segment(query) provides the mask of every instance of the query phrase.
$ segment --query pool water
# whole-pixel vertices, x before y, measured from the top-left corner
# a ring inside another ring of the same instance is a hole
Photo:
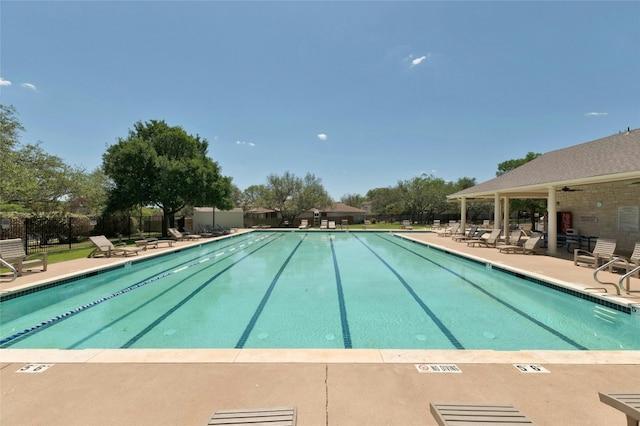
[[[124,267],[4,301],[0,305],[0,348],[374,348],[536,350],[640,350],[640,318],[545,286],[535,282],[388,233],[366,232],[310,232],[251,232],[147,260],[129,263]]]

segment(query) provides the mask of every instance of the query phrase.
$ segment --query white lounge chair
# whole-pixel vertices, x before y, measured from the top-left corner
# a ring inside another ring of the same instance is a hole
[[[308,220],[304,219],[302,221],[301,219],[301,224],[299,225],[299,229],[307,229],[309,227],[308,222]]]
[[[30,270],[40,266],[42,271],[47,271],[47,252],[39,253],[27,256],[25,252],[23,242],[21,238],[17,238],[15,239],[0,240],[0,258],[13,265],[18,273],[18,277],[22,275],[24,270]],[[36,258],[35,256],[41,256],[40,258]]]
[[[543,235],[533,235],[528,238],[522,246],[518,245],[514,245],[506,244],[497,246],[500,252],[507,253],[518,253],[527,254],[534,253],[536,247]]]
[[[586,250],[578,249],[574,249],[574,265],[585,264],[590,267],[598,268],[601,263],[611,260],[614,256],[614,252],[616,247],[617,241],[612,239],[599,238],[596,242],[594,249],[592,252]]]
[[[194,240],[199,239],[202,237],[199,235],[187,234],[183,234],[180,232],[175,228],[168,228],[168,232],[173,236],[175,240],[179,241],[186,240]]]
[[[335,221],[328,221],[328,229],[330,230],[334,230],[336,229],[336,225]]]
[[[502,231],[501,229],[493,229],[490,234],[487,238],[482,237],[478,239],[473,239],[467,240],[467,245],[471,247],[477,246],[480,247],[495,247],[500,236]]]
[[[103,255],[107,257],[111,257],[112,255],[116,255],[121,254],[125,256],[132,255],[137,255],[139,251],[144,249],[141,247],[130,247],[115,245],[103,235],[95,236],[89,237],[90,241],[94,244],[95,247],[93,251],[89,253],[88,257],[94,257],[97,255]]]
[[[410,220],[403,220],[402,225],[402,227],[403,229],[412,230],[413,228]]]
[[[321,220],[320,230],[321,229],[327,229],[328,227],[328,221],[326,220]]]
[[[630,257],[628,258],[620,256],[613,256],[615,257],[619,257],[622,259],[610,265],[610,269],[612,272],[614,268],[623,269],[627,272],[640,266],[640,242],[637,242],[632,253]],[[634,275],[640,276],[640,271]]]

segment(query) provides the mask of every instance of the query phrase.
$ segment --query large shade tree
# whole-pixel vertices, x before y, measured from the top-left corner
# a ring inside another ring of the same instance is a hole
[[[253,187],[253,190],[258,192],[256,203],[264,207],[278,211],[281,216],[281,224],[285,221],[291,222],[299,215],[305,211],[315,208],[322,208],[331,205],[332,201],[322,184],[320,179],[309,173],[304,178],[300,178],[287,171],[281,176],[272,174],[267,177],[267,183],[262,186]]]
[[[232,191],[231,178],[222,176],[218,163],[207,157],[208,143],[205,139],[188,134],[181,126],[170,126],[163,121],[152,120],[147,122],[137,122],[126,138],[120,138],[116,144],[109,147],[103,157],[103,166],[105,174],[113,181],[114,186],[109,195],[109,210],[124,210],[139,206],[158,206],[163,212],[164,219],[162,232],[166,235],[169,223],[173,222],[175,214],[187,205],[211,205],[218,208],[227,209],[232,207],[231,196]]]

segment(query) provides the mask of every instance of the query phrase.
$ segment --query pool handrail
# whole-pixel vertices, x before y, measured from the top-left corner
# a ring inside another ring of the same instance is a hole
[[[629,294],[631,293],[630,286],[630,277],[637,272],[640,272],[640,266],[638,266],[633,269],[629,271],[628,271],[619,279],[618,284],[619,288],[618,293],[619,295],[621,290],[627,291],[625,292]],[[626,278],[627,283],[627,287],[625,288],[623,284],[623,282]]]
[[[11,264],[3,259],[1,257],[0,259],[0,263],[9,269],[13,272],[13,277],[11,281],[15,281],[17,279],[18,273],[17,269]]]
[[[594,280],[598,283],[602,285],[613,285],[616,290],[617,295],[620,295],[620,285],[612,282],[602,282],[597,276],[598,273],[604,269],[605,269],[614,263],[620,261],[625,261],[625,259],[620,257],[615,257],[599,267],[594,270],[593,276]],[[586,289],[588,290],[597,289],[601,289],[607,292],[607,289],[603,287],[591,287]]]

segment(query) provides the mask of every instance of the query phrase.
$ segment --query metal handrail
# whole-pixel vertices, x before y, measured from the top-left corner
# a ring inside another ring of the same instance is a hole
[[[638,266],[633,269],[625,274],[620,278],[618,283],[619,289],[625,290],[627,293],[631,293],[630,286],[630,278],[634,273],[639,272],[640,272],[640,266]],[[623,282],[626,278],[627,282],[627,287],[626,290],[623,286]],[[627,261],[627,265],[629,264]]]
[[[15,281],[17,279],[18,273],[17,269],[12,265],[6,261],[4,259],[0,258],[0,263],[7,267],[8,268],[13,271],[13,277],[11,281]]]
[[[598,273],[612,264],[622,260],[628,264],[626,258],[616,257],[596,269],[593,274],[593,277],[596,282],[602,285],[613,285],[616,290],[617,295],[620,295],[620,285],[612,282],[603,282],[598,279],[597,275]],[[607,293],[607,289],[603,287],[592,287],[586,289],[599,289],[603,290]]]

